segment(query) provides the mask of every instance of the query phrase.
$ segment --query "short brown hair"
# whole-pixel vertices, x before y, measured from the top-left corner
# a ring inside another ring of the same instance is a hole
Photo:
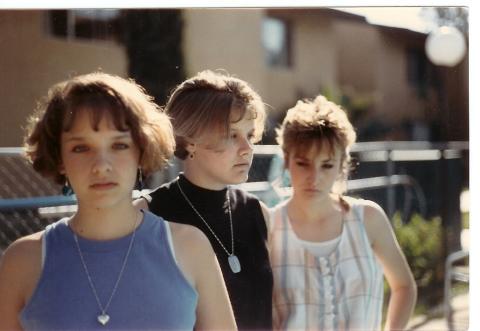
[[[176,148],[175,155],[181,159],[185,159],[188,153],[185,149],[189,139],[202,137],[206,133],[216,132],[225,137],[229,133],[230,123],[233,114],[238,115],[238,120],[242,119],[247,113],[254,118],[254,142],[259,141],[263,133],[265,121],[265,107],[260,97],[249,84],[242,80],[225,74],[206,70],[183,82],[176,87],[169,98],[165,107],[166,112],[172,119],[176,141]]]
[[[356,133],[345,112],[339,105],[329,101],[323,96],[319,95],[313,100],[304,100],[298,101],[294,107],[288,110],[281,127],[276,130],[277,134],[277,141],[284,153],[286,162],[293,151],[303,152],[315,146],[320,149],[326,146],[332,153],[335,147],[339,147],[342,153],[341,158],[341,163],[343,179],[347,178],[350,166],[350,148],[355,143],[356,137]]]
[[[76,116],[81,109],[87,109],[91,112],[92,126],[97,131],[100,120],[105,116],[109,116],[116,128],[120,131],[130,131],[134,142],[139,149],[141,157],[140,165],[144,174],[148,175],[165,165],[173,153],[175,144],[172,125],[167,115],[153,102],[153,98],[149,96],[141,86],[130,80],[100,72],[78,76],[52,86],[48,92],[47,96],[40,101],[34,113],[29,119],[24,145],[27,157],[32,163],[35,170],[47,177],[53,177],[55,182],[61,184],[65,182],[65,176],[59,173],[59,167],[62,161],[60,140],[62,132],[69,131],[72,127]]]

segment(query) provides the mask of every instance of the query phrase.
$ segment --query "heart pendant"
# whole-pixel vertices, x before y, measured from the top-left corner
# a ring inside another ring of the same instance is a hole
[[[229,265],[233,273],[237,273],[241,271],[241,267],[238,257],[234,255],[230,255],[228,258]]]
[[[103,313],[97,317],[98,322],[103,325],[105,325],[109,322],[110,318],[110,316],[105,313]]]

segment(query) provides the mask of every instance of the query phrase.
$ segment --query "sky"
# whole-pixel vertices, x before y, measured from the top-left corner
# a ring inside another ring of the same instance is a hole
[[[418,0],[413,1],[409,0],[397,1],[383,0],[369,1],[359,0],[355,1],[347,0],[274,0],[245,0],[241,1],[210,0],[206,1],[202,0],[138,0],[134,1],[126,0],[45,0],[40,2],[33,0],[0,0],[0,8],[121,8],[130,8],[141,7],[145,8],[162,7],[311,7],[326,6],[364,16],[370,23],[405,28],[421,32],[428,32],[432,30],[432,24],[420,16],[421,6],[468,6],[473,8],[474,0],[438,0],[434,1]]]
[[[116,8],[130,8],[141,7],[145,8],[160,7],[316,7],[320,6],[335,7],[345,7],[340,9],[365,16],[370,23],[408,28],[417,31],[424,32],[428,30],[426,22],[418,14],[422,6],[470,6],[474,5],[474,0],[438,0],[434,1],[422,0],[404,0],[400,1],[384,0],[301,0],[239,0],[235,1],[219,0],[138,0],[134,1],[126,0],[44,0],[40,2],[33,0],[0,0],[0,8]]]
[[[430,32],[432,24],[425,18],[420,15],[422,7],[347,7],[335,8],[340,10],[359,15],[365,16],[365,17],[369,23],[404,28],[420,32]]]

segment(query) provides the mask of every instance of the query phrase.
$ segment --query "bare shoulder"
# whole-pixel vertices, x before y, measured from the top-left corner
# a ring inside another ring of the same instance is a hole
[[[214,255],[213,250],[209,240],[205,234],[197,228],[191,225],[171,222],[169,222],[170,230],[172,234],[172,237],[175,248],[175,251],[180,252],[185,251],[185,254],[191,255],[195,255],[198,257],[208,255]],[[193,251],[196,254],[192,254]]]
[[[198,248],[207,245],[210,247],[210,243],[208,239],[202,231],[195,227],[191,225],[183,224],[179,223],[169,222],[169,224],[174,242],[184,243],[188,243],[189,248]]]
[[[19,239],[10,245],[3,254],[0,260],[0,291],[12,302],[17,306],[26,301],[30,296],[40,276],[41,270],[42,239],[43,231]]]
[[[382,207],[377,203],[373,201],[369,200],[360,200],[364,207],[364,211],[365,221],[368,222],[381,222],[388,221],[387,217]]]
[[[192,286],[196,287],[199,281],[208,276],[204,274],[205,270],[211,269],[212,264],[216,263],[216,257],[212,247],[208,239],[202,231],[195,227],[190,225],[168,222],[171,232],[175,255],[175,257],[180,268],[186,278]]]
[[[370,242],[374,245],[377,239],[382,236],[386,233],[386,231],[390,232],[391,228],[389,220],[382,207],[374,201],[366,200],[356,200],[356,204],[359,204],[363,206],[364,222],[365,228]]]
[[[21,238],[12,243],[4,252],[2,258],[2,265],[11,263],[17,265],[20,267],[27,267],[33,264],[40,262],[42,247],[42,239],[44,231],[42,231]]]

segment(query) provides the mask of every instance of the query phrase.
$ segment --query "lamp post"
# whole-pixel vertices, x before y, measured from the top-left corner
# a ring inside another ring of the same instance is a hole
[[[439,66],[453,67],[460,63],[466,52],[466,43],[463,34],[455,27],[442,26],[428,35],[425,45],[426,53],[431,62]]]
[[[456,126],[457,118],[453,113],[451,107],[454,101],[458,101],[458,95],[454,95],[450,88],[453,80],[457,78],[459,72],[463,69],[459,66],[466,54],[467,48],[464,36],[458,29],[452,26],[442,26],[431,32],[426,39],[425,44],[425,51],[428,59],[437,67],[433,69],[437,73],[435,83],[438,92],[439,110],[442,134],[450,141],[458,130]]]
[[[451,27],[443,26],[432,32],[428,36],[425,43],[425,50],[428,58],[434,65],[439,66],[438,71],[440,74],[437,84],[439,96],[440,115],[443,119],[444,129],[448,135],[446,135],[450,140],[449,127],[452,123],[453,117],[453,109],[451,109],[448,94],[448,88],[445,83],[453,73],[452,68],[458,65],[463,59],[466,53],[466,43],[463,35],[456,27]],[[440,162],[440,171],[442,174],[441,188],[443,192],[442,197],[442,204],[441,215],[444,234],[443,243],[445,256],[460,248],[461,215],[460,210],[461,173],[462,168],[459,164],[460,160],[447,159],[444,151],[442,151],[442,158]]]

